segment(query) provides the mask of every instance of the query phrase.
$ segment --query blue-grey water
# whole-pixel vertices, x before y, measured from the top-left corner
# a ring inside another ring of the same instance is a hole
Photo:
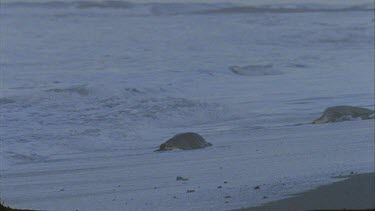
[[[116,1],[76,1],[72,2],[58,1],[39,2],[15,1],[1,4],[0,58],[1,76],[2,142],[7,143],[25,142],[31,145],[38,143],[58,145],[74,142],[73,147],[91,147],[106,142],[123,143],[129,141],[148,139],[149,133],[157,133],[161,136],[204,124],[215,124],[234,119],[254,119],[254,127],[270,127],[274,125],[288,125],[307,122],[328,106],[340,104],[350,104],[368,107],[373,106],[374,28],[374,5],[365,1],[350,5],[344,4],[327,5],[306,3],[262,4],[249,5],[238,3],[140,3]],[[265,67],[258,72],[234,74],[229,70],[231,66],[242,66]],[[49,154],[49,150],[36,153]]]

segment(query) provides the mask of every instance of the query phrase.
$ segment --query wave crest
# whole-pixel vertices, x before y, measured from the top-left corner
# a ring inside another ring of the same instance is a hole
[[[71,2],[59,1],[35,2],[20,1],[18,2],[10,2],[2,3],[2,6],[7,7],[45,8],[58,8],[62,9],[66,8],[87,9],[118,9],[129,10],[136,9],[131,14],[137,13],[137,11],[145,15],[145,10],[148,15],[168,15],[191,14],[226,14],[249,13],[295,13],[318,12],[340,12],[363,11],[374,11],[374,5],[372,4],[344,5],[312,4],[290,4],[290,3],[266,5],[256,5],[252,6],[248,5],[242,5],[230,3],[134,3],[129,1],[113,0],[109,0],[105,1],[75,1]],[[139,8],[143,8],[140,11]]]
[[[111,1],[94,2],[86,1],[77,2],[76,7],[81,9],[96,8],[101,8],[106,9],[104,8],[122,9],[128,9],[134,7],[134,4],[129,2],[113,0],[109,0]]]
[[[8,97],[4,97],[0,98],[0,105],[7,104],[17,103],[16,102],[16,100]]]
[[[74,86],[66,88],[56,88],[47,90],[47,92],[64,93],[73,94],[77,94],[81,96],[85,96],[89,95],[90,91],[87,89],[86,85],[77,85],[79,86]]]
[[[264,65],[257,65],[237,66],[230,66],[229,69],[234,73],[238,75],[247,76],[259,76],[276,75],[280,75],[284,73],[274,68],[272,64],[266,64]]]

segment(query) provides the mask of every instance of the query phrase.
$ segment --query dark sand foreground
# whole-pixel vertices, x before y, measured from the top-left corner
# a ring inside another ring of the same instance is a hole
[[[375,177],[374,173],[368,173],[364,174],[361,174],[350,176],[347,180],[336,182],[332,184],[319,187],[315,189],[295,195],[294,197],[268,203],[258,207],[242,209],[239,209],[243,211],[285,211],[320,210],[375,210],[375,201],[374,194],[375,190],[374,181]]]
[[[0,202],[0,211],[35,211],[37,210],[32,210],[18,209],[14,209],[4,205]]]

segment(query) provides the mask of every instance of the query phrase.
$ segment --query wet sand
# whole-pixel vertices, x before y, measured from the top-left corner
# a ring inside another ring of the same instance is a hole
[[[267,203],[257,207],[242,209],[239,209],[243,211],[271,211],[276,210],[280,211],[321,210],[375,210],[375,199],[374,194],[375,190],[374,181],[375,177],[374,173],[368,173],[364,174],[361,174],[350,176],[346,180],[337,182],[327,185],[295,195],[293,197],[272,202]]]

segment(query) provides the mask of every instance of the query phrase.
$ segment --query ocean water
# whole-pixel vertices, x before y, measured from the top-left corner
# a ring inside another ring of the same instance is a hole
[[[1,127],[0,133],[1,149],[1,172],[5,174],[20,165],[24,168],[36,168],[41,165],[67,167],[71,167],[74,163],[53,163],[76,156],[76,163],[83,162],[79,156],[100,161],[101,153],[107,152],[106,156],[113,155],[135,156],[128,165],[159,159],[152,154],[163,141],[179,132],[196,131],[211,140],[214,150],[213,154],[220,154],[220,148],[231,147],[233,139],[251,141],[255,134],[265,135],[271,130],[273,140],[290,130],[298,133],[300,128],[310,128],[309,123],[318,117],[326,107],[338,105],[351,105],[374,109],[374,1],[335,1],[328,3],[321,1],[194,1],[181,3],[176,1],[34,1],[1,1],[0,11]],[[38,208],[51,208],[23,198],[19,195],[2,195],[12,204]],[[367,128],[365,143],[371,143],[371,119],[361,128]],[[342,129],[337,129],[337,136],[360,121],[352,121]],[[151,208],[141,200],[133,203],[133,208]],[[214,205],[202,203],[196,209],[208,209]],[[233,208],[247,205],[242,198]],[[162,209],[167,209],[186,204],[176,203]],[[140,177],[145,176],[142,171],[133,176]],[[4,186],[11,188],[9,180]],[[368,163],[361,170],[369,169]],[[189,159],[187,154],[179,155]],[[350,168],[342,167],[338,171]]]

